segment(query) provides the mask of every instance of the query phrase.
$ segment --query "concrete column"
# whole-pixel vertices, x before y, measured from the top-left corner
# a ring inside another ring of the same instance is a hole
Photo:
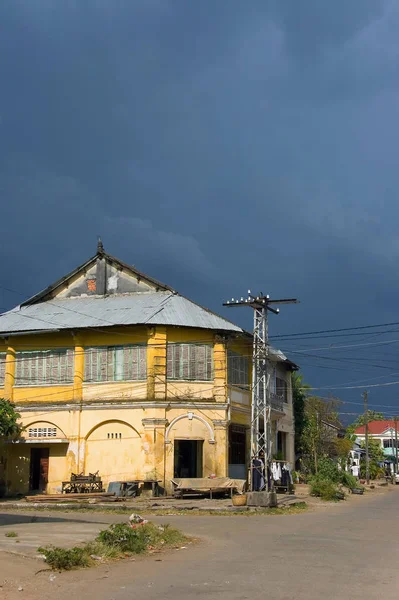
[[[83,397],[83,391],[84,369],[84,347],[81,339],[75,336],[74,341],[75,345],[74,352],[75,352],[74,359],[74,372],[73,383],[74,387],[73,390],[73,399],[76,401],[82,401]]]
[[[213,420],[213,424],[215,435],[215,444],[213,445],[214,451],[214,474],[218,477],[228,477],[228,422],[224,420]]]
[[[148,399],[165,399],[166,395],[166,353],[167,335],[165,327],[158,327],[154,328],[150,328],[147,345],[147,391]]]
[[[216,401],[225,402],[227,395],[227,355],[225,342],[222,338],[216,337],[214,344],[214,389],[213,394]]]
[[[149,459],[146,466],[147,470],[147,476],[152,476],[149,478],[161,480],[160,486],[164,488],[167,483],[166,479],[165,450],[165,431],[168,424],[167,419],[155,418],[143,418],[142,422],[144,429],[144,435],[149,447],[148,457]]]
[[[4,386],[4,398],[10,401],[14,400],[13,399],[13,389],[15,381],[16,355],[15,349],[9,346],[6,352],[5,373]]]

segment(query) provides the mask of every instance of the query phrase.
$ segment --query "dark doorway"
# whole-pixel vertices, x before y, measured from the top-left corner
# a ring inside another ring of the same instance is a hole
[[[48,481],[49,457],[49,448],[31,448],[30,465],[30,483],[29,487],[30,491],[45,491]]]
[[[278,456],[281,460],[285,460],[286,456],[286,435],[284,432],[278,431],[277,434],[277,452]]]
[[[229,461],[228,466],[229,477],[236,479],[246,479],[247,476],[246,471],[246,456],[247,452],[246,445],[246,428],[242,426],[234,424],[229,425]]]
[[[203,440],[175,440],[174,447],[174,476],[180,478],[199,478],[203,476],[202,458],[203,454]]]

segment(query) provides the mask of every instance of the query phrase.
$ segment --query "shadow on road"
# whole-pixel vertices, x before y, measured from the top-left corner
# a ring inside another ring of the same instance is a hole
[[[44,516],[36,514],[28,515],[24,514],[12,513],[0,513],[0,526],[6,526],[22,524],[39,523],[45,523],[66,522],[75,523],[92,523],[93,521],[82,519],[77,519],[72,516],[70,517]],[[107,524],[106,521],[97,521],[95,522]]]

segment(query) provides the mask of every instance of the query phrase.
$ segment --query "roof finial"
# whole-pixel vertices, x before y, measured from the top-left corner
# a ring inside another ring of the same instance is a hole
[[[100,236],[98,236],[97,250],[97,254],[102,254],[104,253],[104,249],[102,241]]]

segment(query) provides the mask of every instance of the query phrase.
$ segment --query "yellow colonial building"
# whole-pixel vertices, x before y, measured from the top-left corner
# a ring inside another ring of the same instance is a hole
[[[210,475],[246,478],[248,466],[250,413],[251,336],[239,327],[182,296],[172,289],[106,253],[100,242],[95,256],[43,291],[0,317],[0,396],[13,401],[21,415],[24,430],[21,439],[7,444],[0,453],[0,480],[5,482],[8,495],[38,490],[53,493],[61,491],[62,481],[69,480],[71,473],[99,473],[105,487],[112,481],[156,479],[169,491],[173,477],[206,477]],[[272,401],[274,450],[294,463],[294,437],[290,370],[296,367],[283,354],[273,351],[274,371]]]

